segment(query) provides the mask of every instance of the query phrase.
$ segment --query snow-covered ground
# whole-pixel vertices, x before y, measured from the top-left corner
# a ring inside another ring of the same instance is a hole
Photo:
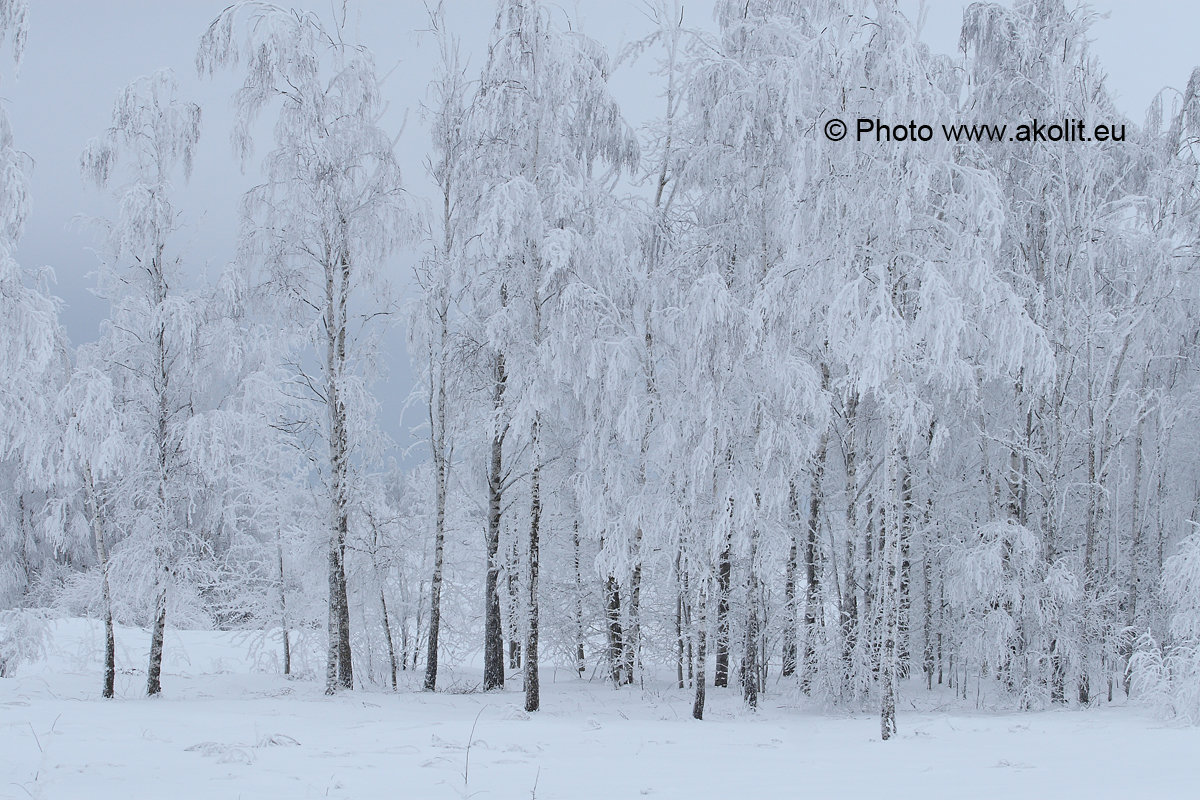
[[[1141,709],[1118,707],[1019,714],[960,710],[925,712],[912,710],[921,688],[909,687],[897,741],[880,742],[877,716],[828,713],[799,707],[789,691],[775,691],[755,715],[743,710],[736,692],[710,689],[707,720],[690,719],[690,693],[663,686],[614,690],[604,683],[580,681],[564,671],[543,673],[542,712],[525,715],[519,690],[488,694],[354,692],[327,699],[318,683],[255,672],[247,638],[227,633],[179,631],[168,636],[164,697],[150,701],[140,696],[145,674],[124,667],[141,661],[146,635],[137,630],[120,630],[118,700],[99,700],[99,630],[88,622],[72,620],[55,623],[47,657],[0,681],[0,798],[355,798],[707,798],[802,797],[977,798],[1194,798],[1200,796],[1200,729],[1163,724]]]

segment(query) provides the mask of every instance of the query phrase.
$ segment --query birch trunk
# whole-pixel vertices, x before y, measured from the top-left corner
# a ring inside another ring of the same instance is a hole
[[[105,634],[104,676],[101,696],[106,699],[114,698],[115,691],[115,641],[109,573],[108,549],[98,505],[90,465],[84,471],[85,512],[91,524],[101,573],[102,598]]]
[[[707,634],[707,592],[702,589],[700,598],[697,604],[696,655],[695,691],[692,715],[695,720],[703,720],[706,686],[706,656]]]
[[[794,478],[789,483],[789,529],[791,533],[788,556],[786,561],[784,590],[785,600],[785,624],[782,636],[782,676],[789,677],[795,673],[797,666],[797,648],[796,631],[799,618],[796,587],[796,577],[798,570],[800,523],[799,502]]]
[[[574,610],[576,647],[575,660],[576,672],[582,678],[586,671],[585,631],[583,587],[580,548],[579,523],[577,519],[573,525],[573,559],[575,590],[575,606]]]
[[[509,670],[522,670],[522,647],[520,635],[521,626],[520,622],[525,606],[525,600],[520,593],[520,572],[521,568],[519,546],[516,535],[514,534],[505,564],[505,582],[508,596],[507,615]]]
[[[328,605],[327,642],[325,688],[325,695],[333,695],[337,692],[339,651],[338,647],[340,615],[338,611],[339,596],[336,588],[338,579],[338,556],[336,548],[331,541],[328,553],[328,580],[329,588]]]
[[[389,657],[391,686],[394,692],[398,687],[397,676],[398,666],[398,662],[392,634],[390,626],[390,620],[385,593],[381,587],[379,598],[381,606],[382,621]]]
[[[500,419],[506,382],[504,354],[496,354],[493,365],[493,410],[497,417],[491,444],[488,474],[488,519],[486,535],[487,570],[485,580],[485,614],[483,687],[485,691],[504,688],[504,655],[501,608],[499,594],[500,553],[499,548],[503,485],[503,445],[508,427]]]
[[[722,551],[719,558],[717,574],[717,608],[714,687],[727,687],[729,675],[730,599],[732,564],[732,554],[731,543],[728,532],[726,532]],[[732,500],[730,500],[730,514],[732,517]]]
[[[633,566],[630,579],[627,608],[628,622],[624,643],[623,662],[623,682],[630,685],[634,682],[640,654],[640,601],[642,574],[641,549],[642,531],[640,525],[636,528],[632,551]]]
[[[437,495],[433,573],[431,578],[430,593],[430,613],[426,668],[423,687],[425,691],[435,691],[438,668],[438,647],[440,628],[441,595],[443,578],[445,510],[445,479],[444,464],[439,464],[436,469]]]
[[[883,629],[879,669],[881,696],[881,738],[886,741],[897,733],[896,716],[900,624],[901,580],[901,514],[896,482],[903,480],[897,473],[901,470],[898,440],[893,421],[889,420],[887,433],[884,496],[879,503],[884,507],[879,532],[879,590],[880,618]]]
[[[286,581],[284,563],[284,555],[282,541],[282,532],[277,529],[276,543],[277,547],[277,559],[279,578],[280,621],[282,630],[282,642],[283,674],[288,677],[291,673],[291,656],[286,599]]]
[[[897,669],[900,678],[905,679],[909,676],[911,655],[910,644],[911,612],[911,546],[913,522],[913,489],[910,458],[903,453],[900,457],[900,503],[898,525],[899,566],[898,625],[897,639],[898,657]]]
[[[676,584],[676,592],[674,613],[676,669],[677,689],[686,689],[685,676],[686,637],[685,628],[686,581],[683,572],[684,568],[682,546],[677,550],[674,565],[674,569]]]
[[[1134,469],[1130,502],[1131,534],[1130,560],[1128,582],[1128,607],[1126,615],[1126,627],[1131,630],[1136,630],[1141,590],[1141,563],[1143,559],[1144,541],[1141,516],[1140,488],[1143,479],[1144,459],[1143,452],[1145,415],[1139,415],[1134,442]],[[1123,686],[1126,696],[1130,693],[1132,672],[1126,669]],[[1124,654],[1127,663],[1132,653],[1133,643],[1131,638]]]
[[[760,603],[759,580],[757,570],[757,530],[751,534],[746,590],[747,594],[747,614],[745,644],[741,673],[744,701],[751,710],[756,710],[760,688],[759,652],[761,635],[760,626]]]
[[[821,592],[818,541],[823,487],[829,436],[829,429],[822,433],[814,461],[804,553],[806,580],[803,659],[800,666],[802,670],[801,687],[806,694],[810,692],[815,665],[815,647],[818,634],[817,613],[821,604]],[[822,383],[824,389],[828,390],[829,376],[828,366],[822,364]]]
[[[528,602],[527,635],[524,657],[525,712],[534,712],[540,708],[540,693],[538,665],[539,613],[538,593],[540,532],[542,510],[541,501],[541,459],[539,443],[540,415],[535,414],[531,429],[531,447],[534,461],[531,477],[531,499],[528,564]]]
[[[430,441],[435,473],[435,531],[433,572],[430,587],[430,615],[424,690],[435,691],[437,681],[445,538],[445,525],[448,471],[449,467],[446,440],[446,423],[447,403],[444,371],[448,333],[448,303],[443,296],[438,311],[440,325],[437,364],[431,364],[431,373],[435,375],[436,388],[432,394],[429,410],[431,428]],[[448,240],[449,218],[445,222]],[[445,199],[448,207],[449,194]]]
[[[168,538],[171,534],[166,487],[170,478],[168,431],[170,414],[168,392],[170,374],[167,347],[165,321],[160,321],[155,332],[156,364],[155,388],[157,407],[155,438],[159,470],[157,491],[158,511],[158,540],[155,544],[157,565],[155,576],[156,598],[152,627],[147,678],[147,696],[155,696],[161,693],[161,671],[167,608],[167,593],[170,574],[169,555],[165,552],[169,546]],[[161,309],[166,301],[168,289],[162,269],[163,244],[158,244],[155,257],[151,260],[150,269],[155,281],[154,294],[155,308]]]
[[[606,579],[605,591],[606,597],[606,624],[607,652],[610,676],[615,686],[622,685],[623,647],[623,632],[621,622],[621,610],[619,585],[615,577],[610,574]]]
[[[348,600],[345,567],[345,554],[349,512],[349,466],[347,412],[341,392],[346,362],[347,311],[351,268],[347,254],[326,254],[326,302],[325,312],[326,358],[325,363],[326,391],[325,398],[328,416],[329,438],[331,538],[329,560],[330,645],[327,655],[326,694],[334,694],[338,687],[353,689],[353,677]]]
[[[856,556],[858,483],[855,427],[858,399],[853,393],[847,398],[845,411],[846,429],[844,455],[846,490],[846,522],[847,528],[845,574],[845,587],[840,621],[842,629],[843,645],[842,659],[845,682],[849,688],[853,665],[853,656],[857,643],[859,613],[858,602],[857,560]]]

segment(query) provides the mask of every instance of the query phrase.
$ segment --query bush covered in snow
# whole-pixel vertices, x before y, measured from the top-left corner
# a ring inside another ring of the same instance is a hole
[[[1164,588],[1172,609],[1167,640],[1161,644],[1148,632],[1140,637],[1130,664],[1133,688],[1145,700],[1168,715],[1184,719],[1194,724],[1200,724],[1200,531],[1184,540],[1178,553],[1167,560],[1164,569]]]
[[[36,659],[45,653],[48,632],[46,616],[41,611],[26,609],[0,610],[0,677],[11,677],[21,663]]]

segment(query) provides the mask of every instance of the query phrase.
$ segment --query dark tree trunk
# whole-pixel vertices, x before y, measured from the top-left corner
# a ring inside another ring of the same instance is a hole
[[[409,657],[412,637],[409,630],[409,625],[407,615],[402,615],[401,619],[400,638],[400,669],[404,671],[408,670]],[[405,603],[406,608],[408,603]]]
[[[1056,639],[1051,644],[1051,702],[1062,704],[1066,702],[1066,660],[1060,651]]]
[[[880,544],[884,562],[880,567],[885,584],[881,587],[884,596],[879,599],[882,608],[883,638],[880,656],[881,721],[881,738],[886,741],[896,733],[897,672],[898,606],[898,589],[895,585],[896,575],[896,566],[889,550],[899,544],[886,541],[896,534],[885,529],[880,536],[886,540]]]
[[[167,608],[167,589],[165,583],[159,588],[156,600],[150,647],[150,652],[147,687],[147,696],[155,696],[161,694],[161,672]]]
[[[277,535],[277,552],[279,575],[279,587],[280,617],[282,632],[283,675],[291,675],[291,656],[286,601],[286,584],[284,566],[284,557],[281,537]]]
[[[732,564],[731,543],[727,532],[723,549],[719,558],[717,577],[717,610],[714,687],[727,687],[729,676],[730,612],[730,599]],[[732,516],[732,500],[730,512]]]
[[[759,592],[758,580],[754,564],[756,547],[752,539],[750,558],[751,563],[746,587],[747,595],[747,614],[745,647],[741,672],[744,701],[752,711],[756,709],[760,690],[760,671],[758,659],[760,644],[760,625]]]
[[[945,659],[943,646],[944,646],[943,632],[945,628],[945,624],[947,603],[945,597],[945,587],[944,580],[939,580],[939,604],[938,615],[939,623],[938,625],[936,655],[937,671],[937,681],[938,685],[942,685],[944,676],[944,667]]]
[[[337,610],[339,619],[338,634],[338,678],[341,688],[353,689],[354,683],[352,664],[348,594],[345,570],[345,551],[344,538],[347,527],[347,521],[344,517],[340,522],[341,540],[336,564],[338,597]]]
[[[682,631],[684,649],[683,660],[686,670],[687,686],[691,686],[694,679],[695,668],[694,657],[693,617],[689,575],[691,567],[689,559],[685,552],[682,559],[681,568],[682,587],[681,588]]]
[[[1091,435],[1087,449],[1087,504],[1085,514],[1085,546],[1083,570],[1083,609],[1082,632],[1083,657],[1078,682],[1078,699],[1081,706],[1090,703],[1090,672],[1092,665],[1092,647],[1096,638],[1093,606],[1096,595],[1097,580],[1095,558],[1096,541],[1101,515],[1099,494],[1101,489],[1099,482],[1097,449],[1101,446],[1096,440],[1095,402],[1092,384],[1087,382],[1088,395],[1087,414],[1088,430]]]
[[[878,529],[874,491],[873,489],[865,499],[865,511],[866,521],[863,540],[863,550],[861,562],[863,571],[862,577],[863,599],[864,603],[863,616],[868,626],[878,618],[878,567],[878,553],[875,539]],[[869,643],[876,656],[879,642],[877,637],[871,637],[875,640]]]
[[[535,415],[531,434],[534,463],[531,478],[531,499],[528,565],[529,575],[527,635],[525,655],[525,712],[532,712],[540,709],[540,693],[538,665],[539,609],[538,588],[539,568],[540,526],[542,510],[540,492],[541,465],[539,447],[539,418]]]
[[[443,578],[445,539],[445,523],[447,471],[444,435],[444,421],[430,421],[436,426],[432,443],[435,455],[435,527],[434,560],[430,591],[430,613],[426,668],[423,687],[425,691],[435,691],[437,678],[441,613],[441,597]],[[445,416],[444,387],[441,391],[439,418]]]
[[[910,671],[911,651],[910,644],[911,609],[911,565],[910,556],[913,513],[913,493],[910,463],[908,456],[902,456],[901,461],[901,504],[899,526],[897,531],[900,563],[899,582],[897,647],[898,651],[897,671],[900,679],[908,678]]]
[[[1126,618],[1126,627],[1130,630],[1135,630],[1137,625],[1139,602],[1141,591],[1141,563],[1143,559],[1143,528],[1141,516],[1140,490],[1143,474],[1143,456],[1144,416],[1139,416],[1133,445],[1134,453],[1134,470],[1131,482],[1130,518],[1132,526],[1129,571],[1127,586],[1128,604]],[[1133,637],[1128,637],[1122,647],[1122,656],[1127,666],[1133,651]],[[1123,689],[1128,698],[1131,688],[1132,670],[1126,669],[1123,680]]]
[[[816,661],[815,650],[818,635],[817,614],[821,604],[820,570],[818,542],[822,502],[823,482],[828,446],[829,432],[827,428],[822,434],[814,462],[804,553],[806,576],[805,610],[804,619],[804,646],[802,668],[801,688],[807,695],[810,691]],[[829,373],[827,366],[822,365],[823,388],[828,389]]]
[[[338,686],[353,689],[353,677],[348,596],[345,567],[346,541],[348,532],[349,450],[346,407],[342,394],[342,380],[346,367],[346,336],[348,324],[347,309],[349,300],[351,267],[348,255],[343,252],[335,263],[326,262],[324,325],[326,334],[325,397],[329,428],[330,508],[332,527],[330,534],[329,595],[330,615],[326,694],[333,694]]]
[[[830,432],[828,425],[821,435],[817,450],[814,455],[809,497],[809,505],[804,548],[804,560],[806,575],[804,627],[804,647],[801,667],[802,671],[801,688],[806,694],[810,692],[816,659],[815,654],[818,633],[817,614],[820,604],[820,570],[818,545],[824,476]],[[828,392],[830,385],[830,371],[827,364],[821,363],[822,391]],[[798,516],[798,506],[793,499],[793,515]]]
[[[101,563],[102,590],[104,607],[105,643],[104,679],[102,691],[102,697],[109,699],[113,698],[115,693],[115,641],[108,559],[105,538],[100,523],[97,519],[94,523],[96,527],[97,545]],[[87,480],[91,483],[90,470]]]
[[[102,691],[102,697],[106,699],[113,699],[115,692],[115,640],[113,618],[111,610],[106,609],[104,618],[105,630],[105,648],[104,681]]]
[[[157,407],[156,443],[158,464],[157,498],[159,518],[157,522],[159,539],[154,554],[160,570],[156,577],[156,600],[152,628],[147,676],[147,694],[152,697],[161,694],[161,671],[167,609],[167,593],[171,567],[157,547],[167,548],[171,532],[168,521],[169,511],[167,487],[171,470],[169,466],[169,425],[170,415],[168,391],[171,375],[166,333],[166,322],[164,318],[158,325],[155,334],[157,374],[155,384]],[[159,242],[155,257],[151,259],[150,269],[156,281],[155,306],[161,310],[167,298],[168,287],[162,272],[163,243]]]
[[[583,586],[581,566],[579,526],[578,519],[573,523],[573,541],[575,592],[575,618],[576,652],[575,657],[577,674],[582,678],[586,671],[585,630],[583,600]]]
[[[640,603],[642,572],[641,555],[642,531],[639,525],[635,534],[635,540],[632,546],[633,567],[630,579],[627,608],[628,620],[624,644],[624,682],[629,685],[634,682],[640,656]]]
[[[607,653],[611,679],[615,685],[622,685],[622,669],[623,635],[621,620],[619,584],[614,576],[610,575],[606,578],[606,628],[608,649]]]
[[[424,600],[427,596],[424,580],[419,580],[416,595],[418,599],[415,613],[412,650],[410,666],[401,668],[416,671],[422,659],[421,647],[423,643],[427,643],[428,632],[423,623],[425,609]]]
[[[698,616],[696,653],[695,694],[692,715],[697,720],[702,720],[704,712],[706,684],[706,646],[707,642],[706,623],[707,614],[705,598],[702,597],[698,605]]]
[[[499,575],[501,566],[499,548],[503,485],[503,444],[507,428],[498,422],[499,427],[492,439],[488,475],[488,522],[486,541],[487,570],[485,580],[485,614],[483,687],[485,691],[504,688],[504,652],[501,609],[499,594]],[[495,368],[494,406],[498,412],[502,405],[506,379],[503,354],[496,355]]]
[[[932,563],[935,556],[934,543],[927,539],[923,556],[922,571],[923,595],[924,602],[923,611],[923,625],[922,629],[923,647],[922,668],[927,681],[927,690],[932,690],[935,664],[935,645],[933,631],[933,594]],[[932,499],[926,511],[926,521],[928,524]]]
[[[440,607],[444,553],[444,506],[438,509],[439,520],[436,527],[433,571],[430,594],[430,615],[426,667],[423,687],[425,691],[435,691],[438,668],[438,647],[440,631]],[[389,633],[389,648],[391,644],[391,638]]]
[[[510,670],[522,670],[522,647],[520,637],[520,621],[526,600],[520,595],[520,557],[518,540],[514,534],[511,549],[508,554],[505,572],[505,580],[508,597],[508,653]]]
[[[514,638],[509,640],[508,645],[508,650],[509,668],[513,670],[522,670],[522,653],[521,642]],[[516,636],[516,628],[514,624],[512,635]]]
[[[798,651],[796,633],[798,618],[798,609],[796,585],[796,576],[798,571],[800,518],[799,503],[795,480],[789,481],[789,516],[790,544],[785,569],[785,625],[782,637],[782,676],[791,677],[796,672]]]
[[[389,657],[391,685],[394,692],[398,687],[397,678],[398,662],[393,638],[390,627],[390,620],[384,592],[381,588],[380,595],[382,621]],[[427,682],[426,689],[432,691],[432,686],[428,686],[428,672],[426,678]]]
[[[845,411],[846,439],[845,443],[846,517],[847,532],[846,549],[845,588],[840,620],[843,639],[843,667],[845,683],[849,685],[853,667],[853,656],[857,643],[859,617],[858,600],[858,568],[855,543],[858,536],[857,515],[858,488],[855,426],[858,398],[853,392],[847,399]]]
[[[329,588],[328,609],[326,677],[325,695],[332,695],[336,693],[338,682],[338,657],[339,624],[340,616],[338,612],[339,595],[336,588],[337,584],[337,571],[338,557],[336,546],[331,542],[328,557],[328,582]]]
[[[674,565],[676,584],[675,612],[674,617],[676,653],[676,666],[677,688],[685,689],[685,637],[684,614],[686,587],[683,571],[682,547],[676,553]]]
[[[436,352],[430,347],[430,377],[433,384],[428,403],[431,453],[435,472],[435,558],[431,585],[430,624],[424,690],[435,691],[438,668],[440,625],[440,608],[444,555],[445,521],[449,464],[449,453],[446,439],[447,421],[447,371],[449,328],[449,295],[446,284],[442,284],[436,309],[438,324],[438,336]],[[443,241],[440,255],[444,262],[439,265],[448,275],[453,257],[455,222],[453,212],[456,185],[453,180],[453,170],[448,169],[439,173],[439,181],[442,192],[442,223]],[[443,152],[449,163],[454,157],[455,144],[447,143]]]
[[[105,652],[102,697],[106,699],[114,698],[115,691],[115,639],[112,608],[112,601],[107,544],[96,496],[94,483],[90,466],[86,466],[84,472],[85,511],[92,526],[98,560],[101,570],[102,597],[105,632]]]

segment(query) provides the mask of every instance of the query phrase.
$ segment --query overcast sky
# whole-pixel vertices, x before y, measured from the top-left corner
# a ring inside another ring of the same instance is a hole
[[[194,178],[179,194],[186,215],[180,248],[198,273],[216,274],[232,256],[237,199],[249,182],[231,158],[228,137],[230,97],[237,83],[233,73],[202,82],[195,77],[193,62],[198,37],[229,0],[30,0],[30,30],[24,62],[15,76],[10,62],[0,63],[0,101],[5,103],[18,146],[31,156],[33,210],[17,256],[26,267],[52,266],[58,276],[57,292],[66,302],[64,321],[74,343],[94,339],[107,307],[88,292],[96,259],[90,249],[93,233],[71,222],[78,214],[103,215],[110,210],[96,190],[84,188],[78,172],[78,156],[86,140],[106,129],[116,92],[133,78],[170,66],[180,79],[182,95],[203,105],[204,123]],[[1095,50],[1105,68],[1119,108],[1139,123],[1154,94],[1165,86],[1183,86],[1200,55],[1193,42],[1200,12],[1171,0],[1130,0],[1091,4],[1103,16],[1092,29]],[[431,42],[416,32],[426,23],[423,0],[359,0],[351,5],[352,33],[374,51],[381,73],[389,70],[390,126],[405,128],[399,145],[409,187],[419,194],[426,193],[422,162],[428,147],[419,108],[437,56]],[[564,0],[559,5],[579,21],[579,27],[614,50],[649,31],[642,0]],[[463,50],[475,70],[481,65],[493,16],[493,0],[448,0],[451,27],[461,35]],[[618,71],[613,86],[629,120],[636,125],[658,114],[657,86],[646,78],[645,64]],[[964,1],[937,0],[926,4],[923,37],[938,52],[954,52]],[[402,359],[392,358],[395,386],[382,397],[386,410],[409,390]],[[711,27],[712,0],[691,0],[684,5],[691,24]],[[901,0],[901,6],[915,21],[922,7],[920,0]],[[328,12],[329,0],[307,0],[292,5]]]

